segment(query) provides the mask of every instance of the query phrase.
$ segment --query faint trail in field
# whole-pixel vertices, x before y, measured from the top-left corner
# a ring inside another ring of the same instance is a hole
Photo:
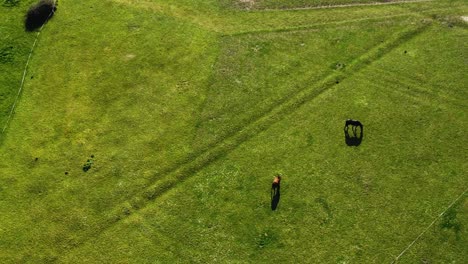
[[[351,76],[380,58],[398,46],[416,36],[425,30],[431,24],[427,23],[423,23],[415,28],[405,30],[393,36],[388,40],[376,46],[350,63],[348,67],[342,72],[336,72],[332,73],[320,81],[310,85],[305,84],[307,87],[292,94],[270,108],[246,121],[246,123],[228,132],[222,137],[197,153],[185,162],[172,169],[161,178],[154,177],[149,181],[150,186],[137,193],[131,198],[116,207],[109,213],[109,217],[104,220],[105,225],[100,230],[96,230],[82,241],[78,241],[74,246],[63,254],[67,254],[83,245],[92,239],[98,237],[125,218],[146,207],[150,202],[166,193],[173,188],[198,172],[220,158],[228,154],[240,145],[248,140],[264,131],[304,104],[310,101],[336,85],[338,80],[342,80]]]
[[[166,251],[174,255],[179,259],[181,259],[184,250],[184,246],[179,242],[174,240],[174,238],[170,237],[165,234],[160,230],[158,230],[154,227],[147,223],[146,219],[139,219],[133,224],[138,224],[141,228],[141,234],[145,237],[154,245],[161,245],[160,241],[170,241],[170,245],[164,245]]]
[[[4,126],[2,130],[2,135],[3,135],[7,128],[13,115],[15,109],[21,93],[23,89],[28,67],[34,50],[37,44],[40,35],[42,31],[42,30],[48,22],[47,21],[46,23],[41,26],[37,33],[33,44],[30,50],[24,69],[21,82],[16,96],[13,104],[10,111]],[[54,8],[48,17],[47,20],[48,21],[50,18],[55,12],[54,10],[56,5],[56,0],[54,0],[53,8],[54,6]]]
[[[432,221],[416,238],[391,262],[391,264],[396,263],[399,259],[401,257],[421,238],[437,220],[438,220],[457,202],[463,197],[468,190],[468,188],[464,190],[462,194],[457,197],[449,206]]]
[[[261,9],[254,9],[251,11],[259,12],[286,11],[305,10],[309,10],[332,9],[340,8],[359,7],[373,6],[390,5],[405,4],[416,3],[427,2],[431,2],[434,0],[399,0],[397,1],[381,2],[363,3],[347,4],[327,5],[317,6],[303,7],[293,8]]]
[[[374,86],[379,89],[390,94],[396,93],[422,105],[431,106],[435,103],[439,104],[442,103],[445,105],[457,108],[465,108],[466,106],[463,100],[458,98],[452,94],[441,94],[434,90],[425,89],[425,83],[417,80],[413,77],[403,75],[400,73],[391,69],[378,67],[375,67],[371,70],[379,75],[379,83],[365,78],[364,73],[358,75],[362,75],[361,82],[366,82],[369,86]]]
[[[263,12],[266,10],[254,10],[246,12],[241,10],[233,13],[223,13],[223,16],[217,13],[208,13],[200,15],[193,13],[193,10],[187,9],[173,5],[163,3],[149,2],[140,2],[136,3],[132,3],[132,6],[157,12],[184,21],[191,23],[192,25],[224,35],[234,35],[237,33],[231,31],[235,30],[230,26],[231,21],[223,17],[227,16],[231,18],[236,18],[236,13],[246,13]],[[324,7],[316,8],[290,9],[292,10],[284,9],[278,9],[274,11],[281,11],[285,12],[293,10],[303,10],[324,9]],[[112,2],[124,5],[129,5],[128,0],[109,0]],[[268,29],[259,29],[256,31],[269,31],[282,30],[275,28]],[[342,23],[351,22],[354,20],[342,20],[336,21],[333,23]],[[316,26],[325,25],[328,23],[317,23]],[[401,14],[394,15],[395,17],[404,15]],[[372,4],[365,4],[365,6],[372,6]],[[259,25],[256,23],[251,25],[254,26]],[[365,19],[354,19],[359,20],[365,21]],[[432,1],[430,0],[419,0],[422,1]],[[312,26],[310,23],[306,27]],[[393,16],[387,16],[390,18]],[[306,13],[304,13],[305,17]]]
[[[421,82],[407,76],[402,76],[402,75],[392,71],[391,69],[383,69],[377,68],[373,70],[373,71],[379,74],[381,77],[380,81],[383,81],[387,83],[396,83],[401,84],[391,89],[388,87],[392,86],[383,86],[382,89],[390,90],[388,92],[396,92],[402,95],[406,96],[419,103],[426,105],[431,105],[435,101],[443,102],[444,104],[451,105],[455,107],[462,108],[466,107],[464,101],[450,95],[442,95],[433,90],[424,89],[425,85]],[[431,98],[431,103],[426,102],[427,98]]]
[[[425,13],[432,12],[442,12],[451,9],[449,8],[434,8],[420,11],[408,10],[404,9],[405,13],[401,13],[393,15],[378,16],[363,18],[348,19],[344,20],[324,22],[304,25],[305,26],[298,26],[277,28],[273,28],[253,30],[236,32],[230,33],[225,33],[221,36],[234,36],[262,34],[281,32],[305,31],[313,29],[318,27],[325,26],[336,26],[354,23],[366,22],[367,21],[375,22],[383,20],[401,17],[408,17],[421,18],[421,19],[425,18],[432,19]]]
[[[271,33],[275,33],[297,31],[305,31],[324,26],[345,25],[345,24],[365,22],[370,21],[379,21],[392,18],[403,17],[418,16],[413,11],[408,13],[398,14],[394,15],[382,16],[377,17],[361,18],[345,20],[325,22],[322,23],[310,24],[304,26],[288,27],[280,28],[262,29],[249,31],[239,32],[228,34],[222,36],[233,36],[250,35]]]
[[[203,110],[205,107],[208,101],[208,99],[210,88],[214,81],[215,75],[215,68],[216,66],[219,62],[221,54],[221,45],[222,45],[220,41],[218,41],[217,46],[218,44],[217,55],[216,53],[216,58],[211,66],[211,71],[206,83],[204,94],[205,97],[199,107],[197,113],[196,112],[197,117],[195,125],[194,134],[191,140],[192,144],[193,146],[194,144],[192,143],[196,140],[198,128],[201,124],[201,118]]]
[[[259,34],[281,32],[304,31],[316,28],[316,27],[325,26],[342,25],[350,23],[356,23],[370,21],[378,21],[395,18],[402,17],[409,17],[413,16],[416,18],[422,18],[429,17],[423,13],[433,12],[442,12],[451,9],[449,8],[434,8],[432,9],[428,9],[418,12],[414,10],[409,11],[405,9],[403,10],[407,13],[401,13],[393,15],[379,16],[363,18],[348,19],[346,20],[334,21],[310,24],[304,26],[300,26],[277,28],[261,29],[255,30],[236,32],[222,35],[225,36],[234,36],[254,34]],[[433,1],[431,0],[424,0],[427,1]]]

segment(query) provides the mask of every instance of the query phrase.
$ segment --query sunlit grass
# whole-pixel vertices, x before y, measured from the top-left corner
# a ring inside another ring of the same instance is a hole
[[[56,15],[45,28],[32,60],[17,110],[0,146],[0,262],[134,263],[151,262],[267,262],[272,260],[288,263],[375,263],[390,262],[434,220],[466,187],[466,84],[466,26],[455,17],[467,7],[459,2],[444,2],[394,6],[306,11],[244,12],[218,1],[94,1],[80,2],[63,0]],[[402,258],[402,262],[462,262],[466,257],[467,201],[463,198]],[[7,109],[19,81],[26,52],[7,55],[0,58],[14,58],[0,65],[6,69],[0,76],[7,101],[2,101],[2,109]],[[24,32],[18,17],[28,5],[24,3],[9,11],[5,25],[12,37],[0,41],[0,47],[12,45],[16,39],[27,49],[33,36]],[[345,118],[356,118],[364,123],[364,139],[360,147],[347,147],[342,130]],[[270,189],[272,177],[278,172],[284,176],[278,210],[270,210]]]

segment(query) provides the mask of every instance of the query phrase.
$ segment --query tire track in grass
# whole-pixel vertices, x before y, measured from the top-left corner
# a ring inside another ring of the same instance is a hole
[[[365,3],[344,4],[326,5],[313,6],[303,7],[281,8],[251,9],[256,12],[270,12],[285,11],[308,10],[332,9],[340,8],[359,7],[375,6],[396,5],[418,3],[431,2],[435,0],[395,0],[393,1],[388,1]],[[245,11],[250,11],[249,9]]]
[[[338,80],[346,79],[368,66],[373,62],[379,59],[400,45],[413,38],[421,33],[430,26],[430,22],[426,21],[413,28],[407,29],[393,36],[388,40],[376,46],[366,53],[352,61],[346,69],[342,72],[333,73],[316,83],[305,88],[294,93],[269,109],[257,115],[246,121],[242,128],[234,129],[211,145],[199,151],[184,163],[178,165],[168,170],[168,173],[158,180],[154,176],[150,183],[149,181],[150,186],[137,193],[131,198],[117,206],[109,212],[102,223],[102,228],[74,244],[69,250],[63,252],[62,256],[70,254],[74,250],[79,248],[86,243],[101,236],[105,232],[109,230],[122,220],[144,208],[153,201],[212,163],[230,153],[243,143],[264,131],[274,124],[278,122],[304,104],[310,101],[336,85]]]
[[[129,221],[128,225],[139,226],[138,230],[140,235],[147,239],[151,244],[155,246],[157,245],[161,245],[161,241],[170,242],[163,245],[165,251],[170,253],[168,254],[173,254],[176,258],[180,259],[184,252],[184,245],[178,241],[176,241],[172,238],[163,233],[155,227],[151,226],[144,217],[139,219],[134,219]]]
[[[352,23],[369,22],[377,22],[382,20],[395,18],[402,17],[409,17],[413,16],[415,18],[421,18],[423,17],[413,12],[408,13],[404,13],[400,14],[383,16],[375,17],[362,18],[343,20],[339,21],[335,21],[320,23],[311,24],[303,26],[286,27],[282,28],[261,29],[257,30],[249,31],[237,32],[229,34],[223,34],[223,36],[234,36],[251,35],[272,33],[276,33],[296,31],[305,31],[313,29],[318,27],[329,26],[333,26],[344,25]]]
[[[202,16],[194,15],[190,8],[185,8],[169,4],[150,2],[131,3],[133,7],[146,9],[172,17],[181,21],[185,21],[197,27],[224,35],[230,35],[243,34],[257,31],[232,32],[233,28],[228,26],[232,21],[224,19],[218,13],[206,13]],[[295,30],[299,30],[310,27],[332,24],[344,24],[348,22],[363,21],[374,19],[378,19],[379,17],[363,18],[348,19],[331,22],[309,24],[305,26],[263,29],[258,29],[257,32],[269,32]],[[268,11],[284,12],[293,11],[304,11],[303,17],[307,16],[309,10],[313,11],[316,9],[325,9],[325,7],[317,7],[313,8],[285,9],[274,9]],[[360,4],[352,4],[344,6],[343,5],[327,6],[328,9],[333,9],[333,7],[372,7],[377,5],[374,3],[368,3],[364,5]],[[250,10],[252,11],[240,10],[237,13],[251,13],[250,16],[254,13],[263,13],[268,10],[262,9]],[[113,3],[117,3],[125,6],[130,4],[128,0],[107,0]],[[235,11],[234,13],[223,13],[222,16],[228,16],[232,18],[237,18],[237,15]],[[411,13],[404,13],[406,14],[388,15],[388,18],[408,15]],[[429,1],[434,1],[432,0],[414,0],[410,2]],[[395,2],[383,3],[387,5],[391,3],[395,5]],[[399,1],[399,5],[407,1]],[[403,7],[397,7],[400,9]]]
[[[403,7],[398,7],[405,13],[401,13],[392,15],[378,16],[364,18],[344,19],[346,20],[333,21],[318,23],[309,24],[301,26],[296,26],[277,28],[272,28],[253,30],[233,32],[231,33],[221,33],[222,36],[237,36],[242,35],[270,33],[280,32],[303,31],[309,30],[314,28],[323,26],[344,25],[349,23],[372,22],[376,22],[388,19],[407,17],[413,17],[417,19],[430,18],[435,13],[442,13],[446,11],[452,10],[452,8],[433,8],[425,9],[421,11],[417,10],[409,10]]]
[[[401,85],[394,86],[391,90],[388,86],[382,86],[382,90],[388,90],[388,92],[393,92],[398,93],[407,97],[416,102],[426,105],[430,105],[436,102],[449,106],[462,109],[466,106],[463,100],[458,99],[452,95],[442,95],[436,92],[437,90],[426,89],[427,84],[418,82],[408,76],[403,76],[393,72],[391,69],[376,69],[375,72],[381,76],[380,82],[393,83],[397,83]],[[422,98],[431,98],[430,102],[425,102]]]

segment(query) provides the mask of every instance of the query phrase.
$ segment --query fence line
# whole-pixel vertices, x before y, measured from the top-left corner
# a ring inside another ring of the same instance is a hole
[[[437,220],[441,217],[462,197],[463,197],[468,190],[468,188],[466,189],[465,189],[463,193],[456,198],[449,206],[432,221],[416,238],[390,263],[393,264],[397,262],[401,256],[403,256],[406,252],[408,250],[422,237]]]
[[[21,82],[16,97],[12,106],[11,109],[4,126],[2,130],[2,135],[5,132],[9,124],[12,117],[18,101],[21,93],[23,89],[28,67],[34,50],[37,44],[40,35],[47,22],[52,16],[55,12],[56,4],[57,0],[54,0],[52,11],[50,13],[46,21],[40,28],[37,33],[33,44],[31,48],[25,65]]]

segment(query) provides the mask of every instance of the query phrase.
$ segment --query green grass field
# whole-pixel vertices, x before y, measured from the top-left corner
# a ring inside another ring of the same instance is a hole
[[[398,258],[397,263],[464,263],[468,257],[468,189],[468,117],[468,63],[468,24],[460,18],[468,15],[468,5],[463,1],[439,1],[294,10],[289,8],[375,2],[346,0],[326,1],[258,1],[249,9],[245,2],[230,0],[117,0],[59,1],[57,12],[42,31],[30,61],[22,91],[11,119],[8,119],[36,33],[26,33],[22,25],[25,12],[34,0],[0,2],[0,126],[8,128],[0,136],[0,263],[391,263]],[[364,139],[359,147],[346,146],[343,130],[344,119],[356,118],[364,123]],[[276,211],[270,209],[270,187],[274,174],[283,174],[281,198]],[[89,163],[91,167],[86,173],[82,168]]]

